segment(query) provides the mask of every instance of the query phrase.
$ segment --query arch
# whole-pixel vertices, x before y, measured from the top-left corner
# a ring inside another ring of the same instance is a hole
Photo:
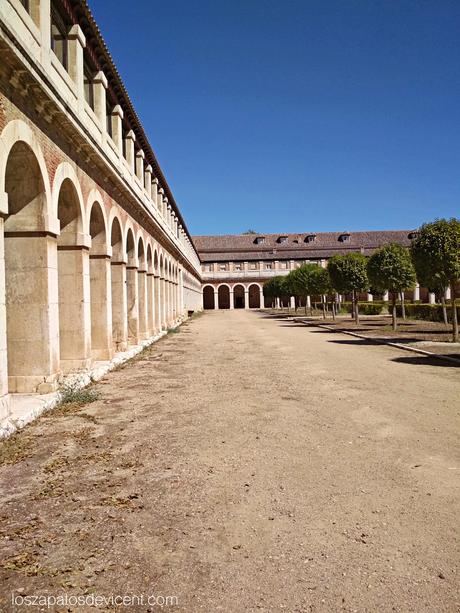
[[[120,221],[118,217],[114,216],[110,222],[110,233],[109,231],[110,241],[112,262],[121,262],[125,261],[123,243],[123,239],[122,226]]]
[[[260,295],[261,297],[261,292],[260,285],[256,283],[251,283],[248,288],[248,304],[249,308],[261,308],[261,300]]]
[[[104,208],[101,204],[99,200],[94,200],[89,207],[89,222],[88,233],[91,238],[91,252],[106,253],[108,244],[107,237],[107,221]]]
[[[122,225],[118,216],[114,214],[110,221],[111,271],[111,296],[112,318],[112,333],[113,351],[125,351],[127,347],[128,332],[127,331],[127,280],[125,243],[123,237]]]
[[[136,241],[132,226],[128,222],[125,241],[125,248],[127,260],[126,276],[127,296],[127,318],[128,340],[131,344],[137,344],[139,340],[139,307],[138,296],[139,292],[138,277],[138,264],[137,249],[140,245]]]
[[[125,246],[125,253],[128,266],[137,266],[137,261],[136,244],[132,227],[129,225],[126,231]]]
[[[159,276],[159,271],[160,273],[159,266],[159,259],[158,252],[155,248],[154,250],[153,255],[153,264],[154,274],[157,276]]]
[[[215,310],[215,296],[214,287],[211,285],[205,285],[203,288],[203,308],[206,310]]]
[[[91,217],[93,213],[93,209],[96,204],[99,208],[98,215],[100,214],[103,221],[104,226],[106,235],[108,235],[108,220],[106,210],[102,196],[100,192],[96,188],[92,188],[90,192],[87,199],[85,216],[89,223],[88,227],[84,230],[86,234],[91,234]]]
[[[39,229],[49,230],[53,231],[57,228],[53,223],[51,215],[52,210],[51,203],[52,202],[49,176],[44,156],[41,148],[35,135],[29,125],[18,119],[9,122],[4,128],[0,136],[0,198],[4,192],[8,193],[6,186],[6,171],[7,165],[11,160],[10,155],[13,148],[16,144],[21,143],[28,148],[34,157],[34,162],[38,167],[41,178],[43,190],[43,201],[44,209],[42,210],[44,227]]]
[[[146,263],[147,271],[149,274],[153,274],[153,266],[152,247],[149,241],[147,244],[146,259]]]
[[[139,326],[139,337],[145,340],[148,336],[148,299],[147,276],[147,257],[144,239],[141,233],[139,234],[137,240],[138,268],[138,304]]]
[[[78,232],[82,234],[87,227],[86,220],[86,215],[80,183],[73,167],[67,162],[62,162],[58,167],[55,174],[52,187],[52,210],[54,215],[59,218],[60,206],[61,199],[61,216],[62,214],[62,203],[63,185],[65,184],[65,191],[69,192],[72,191],[72,197],[75,206],[78,205],[78,215],[80,222]],[[62,221],[61,223],[61,232],[62,230]]]
[[[218,309],[230,309],[230,287],[226,284],[221,284],[218,288]]]
[[[143,235],[139,236],[138,235],[137,244],[137,257],[139,269],[145,272],[146,270],[146,253],[144,240],[142,236]]]
[[[239,310],[239,308],[243,309],[246,307],[245,300],[245,287],[241,284],[235,284],[233,287],[233,294],[234,308]]]
[[[45,228],[50,199],[48,178],[44,162],[37,157],[29,142],[17,140],[9,147],[2,143],[2,150],[8,151],[6,157],[0,156],[2,168],[0,180],[8,200],[8,214],[5,224],[4,256],[5,262],[6,356],[8,380],[4,380],[2,392],[23,392],[52,391],[52,382],[56,377],[58,369],[58,306],[55,298],[56,278],[55,256],[56,252],[56,240],[43,232]]]

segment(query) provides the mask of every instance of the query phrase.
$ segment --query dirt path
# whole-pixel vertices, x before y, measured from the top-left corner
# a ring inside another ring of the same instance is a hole
[[[0,576],[2,611],[32,610],[11,605],[11,591],[19,589],[19,595],[68,594],[177,596],[179,604],[167,610],[236,613],[254,611],[454,612],[458,610],[458,475],[459,369],[445,364],[428,365],[418,356],[254,313],[220,311],[207,314],[185,325],[179,334],[171,334],[139,360],[109,375],[98,387],[102,398],[71,415],[47,415],[15,437],[4,455],[9,463],[1,467]],[[145,605],[117,607],[108,604],[98,610],[155,611],[159,608]],[[82,605],[51,608],[55,611],[95,611]]]

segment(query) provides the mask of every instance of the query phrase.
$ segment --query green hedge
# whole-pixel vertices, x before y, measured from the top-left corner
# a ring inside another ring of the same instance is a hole
[[[374,302],[369,302],[358,302],[360,314],[367,315],[373,315],[388,314],[388,303],[373,301]],[[352,307],[352,302],[341,302],[341,312],[351,313]]]
[[[428,321],[439,322],[443,322],[442,304],[437,304],[409,303],[405,303],[405,307],[406,317]],[[402,316],[402,309],[400,304],[397,304],[396,310],[398,318]],[[451,321],[452,306],[447,305],[447,312],[448,320]],[[457,305],[457,314],[460,319],[460,306]]]

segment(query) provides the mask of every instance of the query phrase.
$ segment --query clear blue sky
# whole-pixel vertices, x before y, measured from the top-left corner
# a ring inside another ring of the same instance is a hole
[[[460,0],[186,0],[114,2],[110,0],[89,0],[92,9],[189,228],[192,234],[237,233],[253,228],[260,232],[279,232],[411,228],[439,216],[460,216]]]

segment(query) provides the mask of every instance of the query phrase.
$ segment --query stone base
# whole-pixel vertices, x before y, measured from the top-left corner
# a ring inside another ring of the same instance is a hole
[[[59,373],[57,373],[45,377],[36,375],[30,376],[8,376],[8,388],[11,393],[16,393],[23,394],[34,393],[47,394],[56,391],[58,385]]]
[[[89,370],[91,366],[92,360],[91,358],[86,358],[84,359],[61,359],[60,362],[62,372],[66,374],[74,374],[80,371]]]

